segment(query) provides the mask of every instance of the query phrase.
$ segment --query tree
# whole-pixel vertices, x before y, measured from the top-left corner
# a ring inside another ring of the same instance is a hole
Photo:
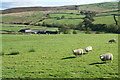
[[[117,21],[116,16],[120,16],[120,14],[112,14],[115,22],[117,26],[118,24],[118,19]]]
[[[61,15],[61,19],[64,19],[65,18],[64,14],[62,17]]]
[[[42,26],[46,26],[47,24],[48,23],[44,22],[43,21]]]
[[[92,28],[88,27],[86,29],[86,34],[90,34],[91,29]]]
[[[79,14],[84,15],[88,15],[95,16],[96,14],[96,12],[92,11],[88,11],[84,10],[79,12],[81,13]]]
[[[118,25],[114,25],[112,24],[107,26],[107,30],[106,31],[111,33],[115,33],[119,32],[118,29],[119,31],[119,26]]]
[[[60,34],[62,32],[64,34],[69,34],[70,32],[70,30],[68,26],[63,26],[59,28],[58,29]]]
[[[73,34],[77,34],[78,33],[74,30],[73,29]]]
[[[58,17],[57,16],[57,20],[60,20],[62,18]]]
[[[95,12],[87,11],[81,11],[81,14],[87,15],[83,18],[83,22],[80,24],[79,25],[80,30],[84,29],[87,31],[88,26],[90,29],[90,26],[94,20],[93,17],[97,14]],[[81,28],[82,28],[83,29],[81,29]]]
[[[120,35],[120,25],[118,25],[118,29],[117,33],[119,33]]]
[[[46,14],[46,17],[49,18],[51,16],[48,14]]]

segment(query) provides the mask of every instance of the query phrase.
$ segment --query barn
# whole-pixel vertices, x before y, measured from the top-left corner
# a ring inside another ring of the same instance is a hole
[[[26,28],[28,29],[22,29],[17,32],[20,32],[25,33],[38,34],[58,34],[58,31],[54,31],[42,30],[38,30],[32,29]]]

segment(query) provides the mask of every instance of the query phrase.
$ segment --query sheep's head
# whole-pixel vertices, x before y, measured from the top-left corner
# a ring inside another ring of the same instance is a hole
[[[87,51],[89,50],[85,49],[86,52],[89,52]]]
[[[71,51],[74,52],[74,50]]]
[[[104,58],[101,54],[100,57],[100,59],[103,59]]]

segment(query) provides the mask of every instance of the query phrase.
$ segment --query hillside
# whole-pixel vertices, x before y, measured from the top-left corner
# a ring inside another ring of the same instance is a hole
[[[21,7],[8,9],[2,11],[2,14],[13,13],[21,12],[34,11],[49,11],[62,10],[76,10],[77,9],[75,5],[70,5],[72,6],[67,6],[53,7]]]
[[[108,10],[118,9],[118,2],[106,2],[102,3],[98,3],[85,5],[81,5],[79,6],[79,10],[86,10],[97,11],[101,11],[99,12],[103,11]]]
[[[114,27],[116,23],[112,14],[118,14],[117,3],[118,2],[111,2],[107,3],[102,3],[92,4],[77,6],[71,6],[71,8],[69,7],[70,10],[66,10],[64,9],[68,9],[66,5],[66,7],[57,7],[55,11],[55,6],[54,9],[49,7],[50,8],[48,11],[48,8],[44,7],[44,9],[41,9],[42,10],[40,12],[38,7],[31,9],[34,10],[39,10],[37,11],[31,11],[30,12],[31,8],[23,8],[23,9],[24,12],[17,12],[16,10],[21,11],[22,9],[22,8],[16,8],[12,9],[13,11],[14,13],[4,14],[1,15],[0,18],[2,18],[2,22],[1,20],[0,23],[7,24],[11,24],[24,25],[39,26],[48,27],[52,27],[59,28],[66,27],[70,29],[85,30],[85,26],[86,25],[82,24],[82,26],[79,24],[83,23],[85,17],[85,15],[80,13],[80,11],[92,11],[96,13],[96,15],[92,18],[94,18],[94,22],[93,20],[92,25],[89,25],[90,29],[94,31],[105,31],[112,32],[113,29],[115,33],[118,32],[118,26]],[[118,16],[116,16],[116,20],[118,21]],[[15,13],[14,10],[16,11]],[[72,8],[74,7],[74,9]],[[10,10],[9,8],[8,10]],[[51,8],[51,12],[50,10]],[[76,7],[78,8],[75,8]],[[46,11],[45,9],[46,8]]]
[[[114,9],[118,9],[118,2],[106,2],[104,3],[99,3],[93,4],[79,5],[72,5],[66,6],[52,7],[22,7],[12,8],[10,9],[2,10],[2,14],[13,13],[21,12],[32,11],[48,11],[63,10],[87,10],[102,11]]]

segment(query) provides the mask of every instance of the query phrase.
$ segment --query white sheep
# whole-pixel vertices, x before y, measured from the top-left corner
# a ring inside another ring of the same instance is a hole
[[[83,49],[75,49],[77,50],[72,50],[74,55],[83,55],[84,51],[83,53]]]
[[[112,39],[107,42],[113,43],[111,42],[114,42],[115,44],[116,40],[117,39]]]
[[[92,51],[92,46],[87,46],[89,47],[86,47],[85,51],[87,52]]]
[[[111,53],[105,53],[107,54],[100,55],[100,59],[103,61],[105,61],[110,60],[112,63],[113,58],[113,54]]]

